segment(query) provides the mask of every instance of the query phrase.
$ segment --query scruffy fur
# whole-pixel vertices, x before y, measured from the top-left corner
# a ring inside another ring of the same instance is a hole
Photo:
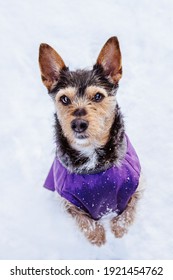
[[[113,165],[119,166],[125,154],[126,150],[124,126],[123,118],[119,107],[116,100],[116,95],[119,81],[122,75],[121,54],[117,37],[112,37],[106,43],[102,49],[92,70],[84,70],[70,71],[62,59],[56,51],[47,44],[40,44],[39,62],[42,80],[54,102],[56,107],[55,122],[56,154],[60,161],[69,171],[81,174],[91,174],[106,170]],[[81,210],[69,202],[65,200],[64,203],[66,209],[76,221],[79,227],[90,242],[99,246],[105,243],[106,239],[105,230],[100,220],[96,221],[91,218],[89,214]],[[129,226],[133,223],[135,215],[137,202],[140,196],[139,186],[138,189],[130,199],[126,208],[121,214],[111,219],[110,224],[113,234],[118,238],[123,236],[127,231]]]

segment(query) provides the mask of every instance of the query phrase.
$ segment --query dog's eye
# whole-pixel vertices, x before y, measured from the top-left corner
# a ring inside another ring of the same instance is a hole
[[[100,102],[104,97],[104,95],[98,92],[99,93],[94,94],[96,95],[91,99],[95,102]]]
[[[71,102],[69,98],[65,95],[64,95],[60,97],[60,101],[64,104],[62,105],[69,105]]]

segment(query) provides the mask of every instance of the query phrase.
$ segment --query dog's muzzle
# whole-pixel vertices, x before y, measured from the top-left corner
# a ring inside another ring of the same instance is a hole
[[[88,121],[81,119],[74,119],[71,123],[71,127],[74,132],[79,133],[83,133],[88,127],[88,123],[89,125]]]

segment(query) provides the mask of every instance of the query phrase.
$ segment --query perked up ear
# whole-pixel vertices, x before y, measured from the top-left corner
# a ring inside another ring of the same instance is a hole
[[[49,91],[53,89],[54,86],[57,82],[59,78],[61,70],[66,68],[64,61],[62,59],[56,51],[51,47],[47,44],[42,44],[40,45],[39,54],[39,64],[41,72],[41,77],[44,84],[47,88]]]
[[[119,44],[117,37],[111,37],[105,44],[102,49],[97,59],[96,65],[101,65],[103,69],[105,74],[112,83],[118,83],[122,75],[122,71],[121,54]]]

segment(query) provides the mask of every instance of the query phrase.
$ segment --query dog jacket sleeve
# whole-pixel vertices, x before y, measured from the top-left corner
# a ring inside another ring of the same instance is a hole
[[[56,157],[48,175],[45,182],[44,186],[49,190],[56,191],[63,197],[79,208],[90,214],[92,218],[96,220],[109,213],[114,212],[118,214],[124,211],[126,207],[129,200],[135,191],[139,183],[140,171],[140,165],[138,157],[127,136],[126,135],[127,143],[127,149],[126,154],[119,167],[114,166],[102,172],[95,174],[82,174],[70,173],[60,162]]]

